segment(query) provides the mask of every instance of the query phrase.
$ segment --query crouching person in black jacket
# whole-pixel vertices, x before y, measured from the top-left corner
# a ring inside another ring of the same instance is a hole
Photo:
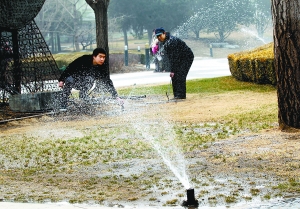
[[[79,90],[79,98],[83,100],[89,100],[88,91],[93,87],[95,80],[101,80],[103,84],[107,91],[111,94],[113,98],[117,99],[119,104],[123,102],[119,97],[111,79],[110,78],[108,66],[107,62],[105,61],[106,57],[106,53],[105,49],[101,48],[96,48],[91,55],[84,55],[76,59],[71,63],[67,67],[61,75],[59,79],[59,87],[63,88],[62,96],[61,100],[61,105],[60,110],[66,110],[69,98],[72,88]]]

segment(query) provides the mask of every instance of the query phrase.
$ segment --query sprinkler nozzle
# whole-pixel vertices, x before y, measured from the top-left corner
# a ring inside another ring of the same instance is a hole
[[[199,205],[198,200],[195,199],[194,189],[192,188],[186,190],[187,194],[187,200],[185,201],[183,201],[182,206],[187,207],[193,207],[197,208]]]

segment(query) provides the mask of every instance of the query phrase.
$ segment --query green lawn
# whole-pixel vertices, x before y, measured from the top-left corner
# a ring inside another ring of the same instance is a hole
[[[226,77],[210,78],[203,79],[187,80],[187,93],[194,93],[192,94],[202,93],[200,94],[207,93],[211,94],[214,93],[224,93],[230,91],[243,91],[266,92],[271,92],[276,91],[275,87],[271,85],[259,85],[254,83],[248,82],[237,81],[236,79],[231,76],[224,76]],[[169,83],[164,85],[152,86],[142,87],[138,87],[135,89],[135,93],[140,94],[144,94],[150,91],[154,94],[160,94],[166,91],[169,87]],[[117,92],[122,95],[127,95],[131,92],[131,87],[126,89],[121,89]]]

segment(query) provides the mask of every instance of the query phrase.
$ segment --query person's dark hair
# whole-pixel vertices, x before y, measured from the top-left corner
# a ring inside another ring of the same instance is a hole
[[[105,49],[101,48],[97,48],[93,50],[93,55],[94,57],[98,55],[100,53],[105,54],[106,56],[107,53]]]

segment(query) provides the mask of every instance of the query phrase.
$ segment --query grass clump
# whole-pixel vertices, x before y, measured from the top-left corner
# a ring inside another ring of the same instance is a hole
[[[234,196],[225,196],[225,202],[228,203],[235,203],[237,200],[238,199]]]
[[[166,205],[175,205],[178,201],[178,199],[174,199],[166,201]]]
[[[273,187],[275,189],[279,189],[281,191],[287,191],[292,193],[295,192],[300,192],[300,183],[298,179],[298,181],[294,178],[290,178],[287,182],[279,184],[278,185]]]

